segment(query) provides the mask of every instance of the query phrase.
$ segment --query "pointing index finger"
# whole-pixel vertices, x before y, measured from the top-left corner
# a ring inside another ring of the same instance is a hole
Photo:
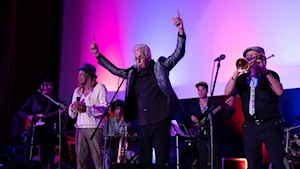
[[[96,43],[95,36],[93,36],[92,39],[92,43]]]
[[[180,14],[178,8],[177,11],[177,17],[180,18]]]

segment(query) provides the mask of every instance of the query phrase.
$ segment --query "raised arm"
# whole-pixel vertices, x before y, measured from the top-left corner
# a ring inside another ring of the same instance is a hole
[[[230,96],[234,94],[232,93],[235,93],[237,89],[236,88],[236,80],[239,74],[239,72],[237,69],[227,83],[225,88],[224,92],[226,96]]]
[[[282,84],[281,85],[280,80],[278,74],[276,72],[270,71],[266,68],[266,63],[264,62],[257,62],[251,67],[251,71],[256,72],[258,72],[262,74],[264,79],[265,78],[268,82],[268,83],[273,91],[277,96],[279,96],[283,95],[284,92]]]
[[[266,79],[268,82],[270,86],[274,93],[276,93],[277,96],[279,96],[283,95],[284,91],[282,84],[281,85],[280,80],[278,74],[274,72],[267,72],[266,75]]]
[[[127,79],[128,71],[127,73],[126,69],[122,69],[118,68],[113,64],[104,56],[102,54],[98,53],[96,56],[97,60],[98,58],[98,63],[109,71],[113,74],[120,77]]]
[[[173,54],[171,55],[166,59],[162,61],[163,65],[170,70],[177,64],[180,59],[184,56],[185,52],[186,36],[184,30],[183,24],[183,20],[180,18],[180,14],[178,10],[177,11],[177,16],[176,18],[172,18],[172,20],[174,24],[178,29],[178,33],[177,44],[176,48]]]
[[[113,74],[120,77],[127,79],[127,77],[128,71],[126,69],[122,69],[118,68],[113,64],[103,55],[98,51],[98,46],[94,38],[93,36],[93,38],[90,49],[93,54],[95,55],[98,60],[98,63],[109,71]]]

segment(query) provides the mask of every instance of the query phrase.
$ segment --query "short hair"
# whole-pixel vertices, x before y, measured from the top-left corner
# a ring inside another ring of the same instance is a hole
[[[197,88],[200,86],[202,86],[206,88],[206,90],[208,90],[208,86],[206,82],[202,81],[198,83],[194,86]]]
[[[41,82],[41,84],[48,83],[46,82],[54,83],[52,78],[47,76],[43,77],[43,78]]]
[[[137,44],[139,45],[135,45],[133,48],[134,53],[135,52],[139,50],[141,50],[143,53],[145,57],[146,58],[151,59],[151,53],[150,49],[147,45],[143,44]]]
[[[252,46],[254,47],[250,47],[246,49],[243,53],[243,57],[246,58],[246,54],[250,51],[255,51],[259,53],[259,54],[263,54],[264,55],[262,61],[265,63],[263,64],[267,64],[266,55],[265,57],[265,52],[264,48],[263,48],[259,46]]]
[[[111,111],[115,112],[114,111],[118,108],[116,107],[120,107],[122,109],[124,106],[124,101],[118,99],[118,100],[112,102],[111,105]]]

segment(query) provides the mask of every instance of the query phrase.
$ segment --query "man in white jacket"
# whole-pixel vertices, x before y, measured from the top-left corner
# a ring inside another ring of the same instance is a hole
[[[72,119],[78,117],[75,125],[76,129],[75,143],[76,147],[77,163],[77,169],[84,169],[88,168],[87,160],[89,152],[89,149],[95,164],[95,169],[102,169],[102,142],[103,138],[102,135],[103,129],[99,128],[96,133],[93,139],[90,140],[91,136],[101,119],[108,105],[108,97],[106,87],[102,84],[96,82],[97,77],[95,73],[97,69],[92,65],[87,63],[82,65],[82,67],[78,69],[78,79],[81,87],[76,88],[73,94],[72,101],[69,111],[69,115]]]

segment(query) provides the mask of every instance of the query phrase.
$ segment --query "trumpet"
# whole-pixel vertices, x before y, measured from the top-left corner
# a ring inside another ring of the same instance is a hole
[[[255,62],[259,59],[264,60],[266,60],[275,56],[273,53],[271,56],[270,56],[266,58],[265,57],[265,56],[260,54],[254,57],[249,60],[244,59],[246,58],[241,58],[236,61],[236,66],[239,72],[247,72],[250,68],[251,64]]]

